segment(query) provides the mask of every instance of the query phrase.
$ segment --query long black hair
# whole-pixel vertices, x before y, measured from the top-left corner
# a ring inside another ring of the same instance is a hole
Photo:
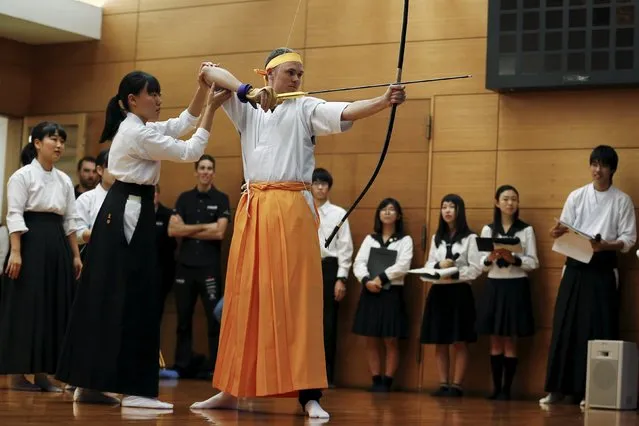
[[[54,136],[57,135],[66,142],[67,134],[63,127],[57,123],[49,121],[44,121],[37,124],[32,130],[30,136],[30,141],[23,148],[21,154],[21,162],[23,166],[31,163],[37,156],[37,150],[35,146],[35,141],[38,140],[42,141],[46,137]]]
[[[377,208],[375,213],[374,226],[374,232],[379,235],[381,235],[383,230],[383,225],[380,218],[380,213],[386,206],[392,205],[395,209],[397,213],[397,218],[395,224],[395,234],[400,238],[404,236],[404,228],[403,215],[401,207],[399,203],[396,199],[392,198],[384,198],[380,203]]]
[[[450,242],[460,241],[468,235],[472,234],[472,230],[468,227],[465,209],[465,203],[461,196],[454,194],[447,194],[442,199],[440,206],[439,222],[435,237],[435,245],[438,247],[443,240],[447,240],[449,235],[449,226],[445,221],[441,212],[441,208],[444,202],[449,202],[454,204],[456,213],[455,224],[455,234]]]
[[[500,209],[495,204],[494,210],[492,228],[492,237],[496,237],[501,229],[503,229],[502,220],[502,214]],[[516,193],[519,201],[519,194],[517,190],[514,186],[508,185],[501,185],[497,190],[495,194],[495,201],[498,202],[500,197],[502,193],[506,191],[511,190]],[[513,215],[513,223],[517,222],[519,218],[519,206]]]
[[[110,99],[107,105],[104,129],[98,143],[112,140],[116,133],[122,121],[126,118],[126,114],[130,109],[128,98],[129,94],[138,95],[146,86],[148,94],[155,93],[160,93],[160,85],[158,80],[152,75],[142,71],[134,71],[124,76],[120,83],[117,95]]]

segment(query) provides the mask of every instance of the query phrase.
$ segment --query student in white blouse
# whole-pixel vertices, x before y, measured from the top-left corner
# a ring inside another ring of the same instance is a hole
[[[502,185],[496,190],[493,223],[482,227],[481,238],[517,238],[523,248],[523,253],[513,253],[503,249],[483,253],[481,264],[488,275],[480,305],[478,328],[479,333],[490,336],[491,367],[494,390],[489,399],[509,400],[511,396],[511,388],[518,362],[516,345],[517,338],[533,336],[535,329],[528,273],[540,267],[537,255],[535,234],[532,226],[519,219],[519,193],[512,185]]]
[[[587,366],[587,346],[589,340],[615,340],[619,338],[619,305],[617,252],[626,253],[635,245],[637,238],[635,211],[632,198],[613,185],[613,178],[618,166],[618,155],[612,147],[601,144],[592,151],[589,162],[592,182],[569,193],[559,220],[595,238],[590,241],[595,254],[588,264],[567,257],[555,305],[551,343],[549,351],[545,389],[549,394],[540,400],[540,404],[551,404],[560,400],[566,395],[572,396],[574,404],[581,400],[580,405],[585,405],[586,372]],[[558,223],[551,229],[550,234],[553,239],[559,238],[569,230]]]
[[[3,278],[0,312],[0,374],[12,374],[11,387],[18,390],[59,392],[63,391],[51,383],[46,375],[55,374],[73,299],[74,280],[78,277],[82,268],[75,232],[77,228],[74,190],[70,177],[53,166],[62,157],[67,136],[65,130],[55,122],[41,122],[33,128],[29,142],[22,151],[23,166],[10,177],[7,187],[8,208],[6,222],[10,235],[10,252]],[[23,374],[34,374],[34,383],[27,381]]]
[[[111,99],[107,107],[105,127],[100,141],[112,140],[108,162],[110,172],[116,179],[107,194],[95,220],[91,233],[85,268],[76,298],[56,377],[64,382],[78,387],[123,394],[122,407],[172,408],[172,404],[158,401],[159,339],[160,320],[157,307],[161,296],[158,281],[154,199],[155,185],[159,180],[161,160],[192,163],[201,157],[207,144],[215,110],[231,95],[228,91],[214,92],[214,87],[209,88],[203,77],[203,70],[213,64],[206,63],[200,68],[197,91],[188,108],[177,117],[158,123],[161,104],[160,84],[154,76],[135,70],[122,79],[116,96]],[[188,141],[176,139],[194,129],[204,103],[206,105],[199,127]]]
[[[464,200],[457,194],[447,194],[441,201],[440,213],[438,229],[431,241],[426,267],[435,269],[458,268],[457,273],[432,285],[428,293],[424,311],[420,340],[421,344],[435,344],[437,368],[440,382],[439,388],[431,395],[438,397],[444,396],[457,397],[463,396],[462,386],[469,359],[468,344],[477,341],[475,329],[475,301],[470,283],[481,274],[476,243],[476,234],[472,232],[467,223]],[[452,383],[450,383],[450,345],[455,349],[455,363]]]
[[[99,177],[99,182],[94,189],[82,193],[76,200],[79,219],[79,228],[76,234],[77,238],[79,244],[87,244],[90,240],[92,228],[99,211],[109,190],[115,181],[115,177],[109,172],[108,163],[109,148],[100,152],[96,159],[96,172]]]
[[[366,337],[366,352],[373,383],[371,390],[375,392],[389,392],[399,363],[399,346],[398,339],[408,337],[408,326],[403,297],[404,278],[410,268],[413,255],[413,242],[410,235],[405,234],[402,210],[398,201],[392,198],[385,198],[379,205],[375,212],[374,225],[374,233],[366,236],[356,256],[353,267],[354,274],[363,287],[360,296],[353,324],[352,333]],[[384,375],[381,368],[380,345],[383,341],[386,351]],[[381,255],[388,256],[390,260],[382,260]]]
[[[323,302],[324,334],[324,342],[326,357],[326,367],[329,386],[333,386],[337,335],[337,316],[339,304],[343,299],[346,293],[346,283],[352,263],[353,247],[352,237],[348,220],[341,226],[336,236],[327,249],[324,245],[325,241],[346,213],[344,209],[330,202],[328,196],[333,184],[333,177],[325,168],[316,168],[313,172],[311,191],[318,209],[320,220],[318,231],[322,261],[322,273],[324,288]]]

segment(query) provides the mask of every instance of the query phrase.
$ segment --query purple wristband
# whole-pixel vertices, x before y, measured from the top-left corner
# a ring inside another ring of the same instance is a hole
[[[239,88],[237,92],[238,99],[243,103],[247,103],[249,101],[246,97],[248,93],[252,88],[253,87],[249,84],[242,84]]]

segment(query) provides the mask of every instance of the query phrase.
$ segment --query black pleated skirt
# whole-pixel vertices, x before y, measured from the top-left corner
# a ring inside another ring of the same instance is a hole
[[[95,221],[90,241],[85,249],[86,263],[78,288],[56,377],[63,382],[77,386],[101,391],[156,398],[158,391],[160,319],[159,313],[160,294],[155,231],[154,186],[132,184],[116,181],[109,191]],[[141,212],[131,242],[127,243],[124,232],[124,219],[125,205],[130,195],[141,197]]]
[[[489,278],[486,282],[483,294],[480,300],[477,328],[479,334],[509,337],[526,337],[534,335],[535,327],[529,279],[525,277],[520,278],[509,278],[499,279]]]
[[[24,212],[24,219],[29,231],[21,235],[21,251],[22,265],[18,278],[14,280],[2,275],[2,294],[0,308],[0,374],[30,374],[41,373],[54,374],[58,364],[58,358],[63,342],[73,299],[74,280],[72,254],[68,239],[64,232],[62,216],[53,213],[33,212]]]
[[[560,284],[555,307],[551,342],[549,351],[545,387],[546,392],[559,392],[581,398],[585,395],[587,363],[587,347],[589,340],[618,340],[618,322],[619,306],[616,276],[613,265],[617,263],[611,259],[614,252],[596,253],[589,266],[569,258]]]
[[[398,286],[394,285],[388,290],[383,290],[378,293],[373,293],[367,290],[365,285],[362,290],[355,315],[352,332],[358,335],[370,337],[385,338],[407,338],[408,334],[408,322],[403,297],[403,286]]]
[[[420,340],[421,344],[451,344],[459,342],[476,342],[477,336],[475,329],[476,314],[474,296],[470,285],[466,282],[450,284],[433,284],[429,291],[426,301],[421,329]]]

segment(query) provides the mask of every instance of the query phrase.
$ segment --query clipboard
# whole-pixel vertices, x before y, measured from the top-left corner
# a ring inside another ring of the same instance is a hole
[[[523,248],[520,239],[516,237],[501,237],[497,238],[485,237],[480,237],[476,239],[477,246],[479,251],[484,252],[491,252],[495,250],[502,249],[508,250],[513,253],[523,253]]]
[[[380,275],[388,268],[395,264],[397,260],[397,256],[398,252],[395,250],[390,250],[385,248],[371,247],[369,254],[369,258],[367,263],[367,267],[370,277],[374,278]],[[383,285],[382,289],[387,290],[391,288],[391,284],[390,282]]]
[[[558,253],[574,259],[583,263],[589,263],[593,257],[594,253],[591,243],[592,240],[601,240],[601,235],[593,236],[588,234],[562,221],[555,219],[560,225],[564,226],[569,230],[565,234],[555,240],[552,247],[552,250]]]

